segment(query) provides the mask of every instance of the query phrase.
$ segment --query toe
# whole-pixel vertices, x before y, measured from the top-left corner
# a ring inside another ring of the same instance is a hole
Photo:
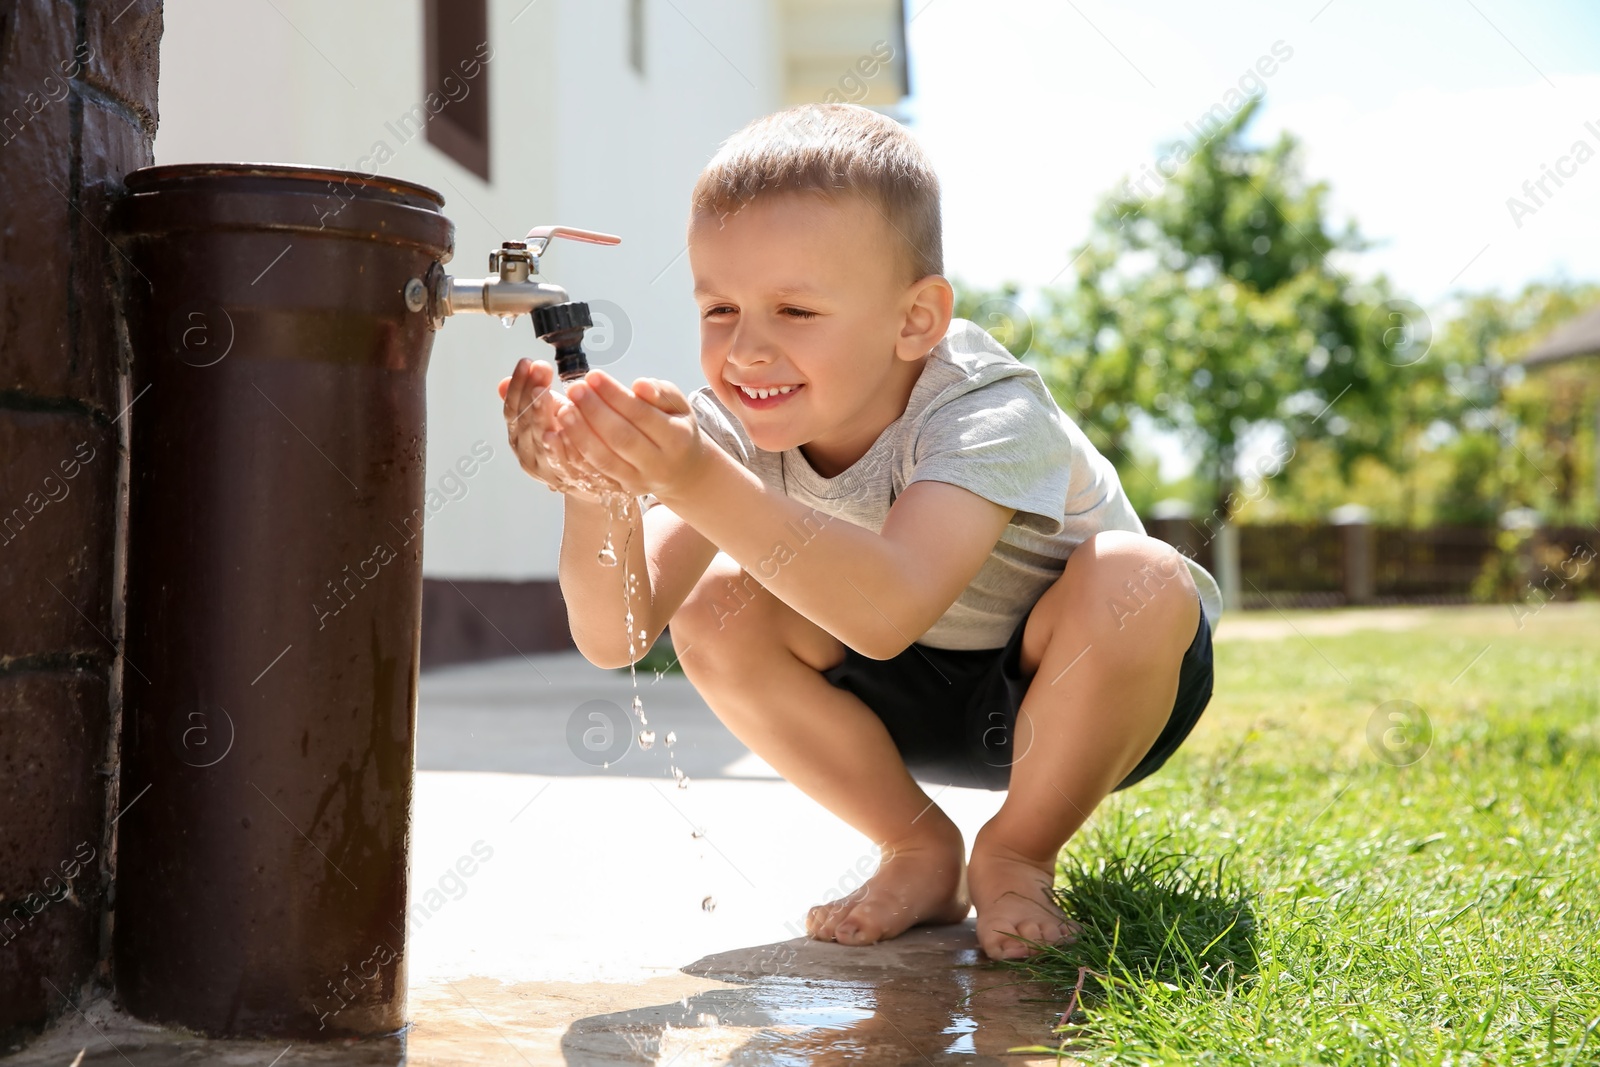
[[[859,914],[859,908],[838,924],[837,939],[842,944],[862,945],[874,943],[879,939],[877,925],[871,921],[870,916]]]
[[[987,951],[991,958],[998,959],[1013,959],[1025,957],[1027,953],[1027,947],[1008,937],[1000,937],[993,948]]]
[[[997,925],[984,932],[980,940],[981,947],[990,958],[997,959],[1010,958],[1012,948],[1018,945],[1011,935],[1015,932],[1008,926]]]
[[[836,909],[827,905],[820,905],[810,908],[807,919],[807,931],[814,938],[822,940],[833,940],[837,916]]]

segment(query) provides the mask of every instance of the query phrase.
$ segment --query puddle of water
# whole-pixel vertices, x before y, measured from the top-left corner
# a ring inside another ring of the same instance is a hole
[[[962,1064],[1055,1065],[1053,1056],[1010,1053],[1011,1048],[1053,1044],[1052,1031],[1060,1009],[1059,999],[1038,983],[1018,983],[1014,972],[985,964],[978,952],[972,923],[918,929],[871,947],[842,946],[806,938],[714,955],[682,969],[686,974],[738,984],[685,996],[674,1002],[591,1016],[573,1022],[561,1039],[567,1064],[650,1063],[684,1067],[704,1063],[750,1065],[915,1064],[960,1058]]]

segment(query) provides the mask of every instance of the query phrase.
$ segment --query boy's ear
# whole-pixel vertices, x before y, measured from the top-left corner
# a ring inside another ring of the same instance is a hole
[[[953,316],[954,294],[951,284],[941,275],[928,275],[913,283],[907,291],[906,310],[901,332],[897,340],[896,354],[899,359],[910,361],[922,358],[944,338]]]

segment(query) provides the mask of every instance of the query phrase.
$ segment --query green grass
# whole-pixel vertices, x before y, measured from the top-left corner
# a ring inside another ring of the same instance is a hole
[[[1082,977],[1081,1005],[1059,1034],[1067,1054],[1088,1063],[1600,1064],[1600,604],[1548,607],[1519,630],[1506,608],[1432,610],[1423,629],[1217,644],[1217,693],[1195,733],[1161,772],[1106,801],[1062,855],[1057,890],[1064,908],[1088,927],[1077,943],[1003,966],[1058,985],[1064,1009]],[[1368,732],[1369,721],[1389,701],[1409,701],[1425,715],[1432,737],[1414,721],[1400,733]]]

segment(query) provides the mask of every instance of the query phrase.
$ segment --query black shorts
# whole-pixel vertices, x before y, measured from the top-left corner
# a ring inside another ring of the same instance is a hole
[[[1020,671],[1020,648],[1027,619],[1024,615],[1004,648],[973,650],[940,649],[914,643],[891,660],[873,660],[847,647],[844,661],[821,672],[830,683],[860,697],[885,724],[909,771],[920,780],[993,790],[1008,789],[1012,760],[1011,743],[1016,716],[1029,684]],[[1202,605],[1197,632],[1182,659],[1178,691],[1169,720],[1149,751],[1113,791],[1127,788],[1160,768],[1190,733],[1210,699],[1213,686],[1213,655],[1210,629]]]

